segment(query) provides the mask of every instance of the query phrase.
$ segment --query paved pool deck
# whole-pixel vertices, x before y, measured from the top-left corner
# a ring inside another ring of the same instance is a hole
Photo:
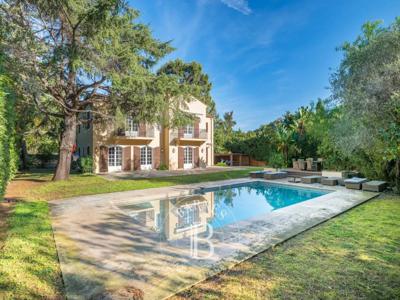
[[[68,299],[125,299],[133,295],[143,295],[145,299],[162,299],[255,255],[378,195],[374,193],[346,189],[340,186],[330,187],[314,184],[289,183],[286,179],[270,181],[244,178],[240,179],[205,183],[77,197],[68,199],[51,201],[51,211],[55,238]],[[171,224],[164,223],[165,234],[160,238],[154,211],[163,212],[171,221],[176,215],[176,198],[181,199],[183,204],[204,202],[204,206],[212,203],[212,199],[197,199],[191,203],[189,194],[200,187],[210,187],[248,182],[251,181],[262,181],[300,187],[322,189],[332,191],[327,194],[223,227],[206,232],[202,224],[188,232],[170,229]],[[195,242],[192,238],[194,233],[200,238]]]

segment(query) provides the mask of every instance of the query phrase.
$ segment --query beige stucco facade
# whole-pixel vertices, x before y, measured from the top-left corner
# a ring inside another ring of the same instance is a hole
[[[131,121],[127,120],[124,129],[111,123],[90,122],[89,126],[84,124],[77,127],[77,155],[82,156],[93,156],[94,173],[107,172],[157,169],[164,166],[171,170],[187,168],[207,167],[213,165],[214,141],[214,119],[207,115],[207,106],[198,100],[194,99],[182,109],[194,115],[196,120],[194,124],[181,128],[171,128],[163,127],[157,124],[136,124]]]

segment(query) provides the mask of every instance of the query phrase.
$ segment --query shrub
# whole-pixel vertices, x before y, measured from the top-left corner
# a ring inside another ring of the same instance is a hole
[[[165,164],[161,164],[158,169],[159,170],[168,170],[169,169],[167,165]]]
[[[271,154],[269,158],[268,165],[272,167],[277,169],[280,168],[285,167],[285,161],[282,154],[277,152],[272,154]]]
[[[18,160],[18,155],[15,146],[15,114],[14,110],[15,96],[9,91],[10,81],[4,76],[0,75],[0,171],[0,199],[3,197],[8,183],[14,176],[17,170]]]
[[[93,160],[91,156],[83,156],[85,157],[80,157],[78,160],[78,165],[81,173],[92,173],[93,171]]]
[[[224,162],[218,162],[216,165],[216,166],[227,167],[228,165]]]

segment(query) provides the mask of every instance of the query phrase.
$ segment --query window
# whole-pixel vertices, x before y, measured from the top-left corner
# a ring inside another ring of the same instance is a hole
[[[143,147],[142,147],[140,151],[140,164],[143,166],[148,165],[152,165],[152,148],[147,146]]]
[[[122,164],[122,148],[118,146],[114,146],[116,147],[110,147],[108,151],[108,158],[109,166],[112,167],[121,166]]]
[[[78,125],[78,134],[80,134],[81,130],[81,125]]]
[[[184,136],[190,137],[194,136],[193,135],[194,130],[193,125],[186,125],[184,128]]]
[[[184,150],[184,164],[191,165],[193,162],[193,149],[190,147],[185,147]]]
[[[88,145],[87,150],[87,155],[90,156],[90,147]]]
[[[178,211],[178,222],[177,227],[180,228],[185,228],[198,224],[200,220],[200,212],[199,207],[200,206],[196,205],[194,206],[179,208]]]
[[[126,131],[133,132],[138,132],[138,127],[139,127],[137,123],[135,122],[134,121],[132,117],[128,117],[127,119],[126,126]]]

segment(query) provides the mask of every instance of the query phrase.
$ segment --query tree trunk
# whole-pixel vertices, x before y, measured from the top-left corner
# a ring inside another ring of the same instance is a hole
[[[77,117],[76,113],[71,115],[66,115],[64,119],[64,128],[62,133],[61,138],[59,153],[59,157],[56,170],[53,179],[54,181],[61,180],[69,179],[69,175],[71,166],[73,146],[76,140],[76,133]]]
[[[28,156],[26,142],[24,138],[25,137],[22,137],[21,144],[21,154],[20,152],[21,160],[21,169],[23,170],[27,170],[29,169],[28,162]]]

